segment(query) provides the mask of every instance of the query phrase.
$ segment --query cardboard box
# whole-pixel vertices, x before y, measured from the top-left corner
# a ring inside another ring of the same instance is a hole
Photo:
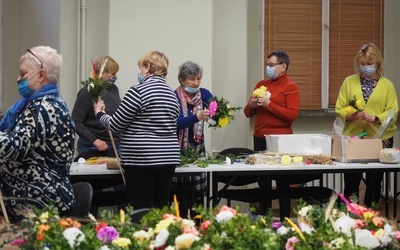
[[[283,135],[265,135],[267,147],[267,150],[272,152],[292,154],[302,154],[313,155],[320,154],[328,156],[332,155],[331,154],[331,146],[332,140],[331,136],[323,134],[287,134]]]
[[[366,139],[354,140],[339,138],[332,138],[332,158],[338,161],[343,162],[370,162],[379,161],[379,156],[382,149],[382,139]]]

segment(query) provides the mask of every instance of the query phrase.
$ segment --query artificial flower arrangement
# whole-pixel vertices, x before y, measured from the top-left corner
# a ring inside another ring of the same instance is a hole
[[[362,103],[362,100],[358,99],[357,101],[356,96],[355,94],[353,98],[354,99],[349,100],[348,104],[345,108],[346,113],[349,114],[353,114],[358,112],[362,112],[364,109],[364,107]]]
[[[91,61],[93,71],[91,72],[90,76],[87,80],[83,81],[81,81],[81,83],[86,89],[89,94],[89,97],[92,102],[97,102],[99,98],[101,93],[107,91],[108,83],[109,80],[103,80],[101,76],[102,76],[106,64],[108,59],[108,56],[102,63],[100,69],[100,70],[98,75],[96,74],[97,70],[95,65],[93,61]]]
[[[273,220],[272,213],[268,213],[264,216],[255,215],[250,211],[242,211],[226,206],[209,210],[197,208],[198,215],[192,220],[181,218],[179,214],[178,204],[175,199],[175,208],[153,209],[142,218],[140,225],[132,224],[123,211],[118,214],[109,213],[99,221],[91,216],[92,221],[86,224],[81,224],[69,218],[60,218],[55,210],[49,209],[40,213],[38,217],[32,217],[24,221],[23,225],[29,229],[29,235],[25,238],[14,240],[12,245],[17,245],[22,249],[85,249],[89,250],[128,249],[153,249],[158,250],[195,249],[199,250],[224,249],[254,249],[289,250],[300,249],[304,250],[313,249],[400,249],[400,232],[395,225],[385,218],[381,217],[377,211],[352,203],[339,194],[333,196],[325,208],[315,205],[308,205],[300,200],[295,210],[296,219],[285,218],[282,222]],[[337,206],[338,195],[342,200],[345,206]],[[102,211],[102,216],[107,212]]]
[[[215,96],[210,100],[209,107],[208,105],[210,119],[208,121],[209,125],[207,126],[210,127],[218,128],[226,126],[230,121],[235,119],[233,112],[240,110],[241,110],[241,107],[233,107],[229,106],[229,101],[222,97],[220,98],[219,98]]]

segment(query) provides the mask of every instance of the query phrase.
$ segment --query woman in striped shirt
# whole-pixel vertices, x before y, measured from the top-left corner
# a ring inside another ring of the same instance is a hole
[[[162,53],[155,50],[144,55],[138,62],[139,69],[138,78],[139,84],[130,88],[125,95],[115,113],[111,116],[104,113],[104,102],[100,101],[94,104],[95,113],[101,124],[112,131],[121,133],[121,161],[125,174],[128,203],[136,209],[140,208],[161,207],[168,205],[170,188],[175,169],[179,162],[180,154],[177,133],[177,120],[179,113],[179,104],[172,89],[166,83],[166,78],[169,63],[168,58]]]

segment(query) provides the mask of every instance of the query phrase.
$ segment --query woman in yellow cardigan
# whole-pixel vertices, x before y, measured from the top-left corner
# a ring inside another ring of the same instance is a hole
[[[356,56],[354,63],[356,74],[347,77],[342,84],[335,107],[337,116],[342,119],[345,124],[343,135],[354,136],[366,131],[368,132],[368,136],[374,136],[377,129],[388,116],[389,111],[394,111],[395,115],[394,119],[382,138],[385,140],[384,147],[393,147],[393,137],[396,126],[398,108],[398,104],[396,92],[393,83],[388,79],[383,76],[384,64],[381,52],[375,44],[370,43],[361,47]],[[365,204],[370,207],[372,203],[378,204],[380,199],[381,184],[383,177],[383,173],[368,173],[366,177],[366,182],[367,186],[365,198]],[[344,194],[348,197],[354,194],[358,196],[359,185],[361,178],[361,174],[344,174],[344,179],[345,185]],[[353,98],[359,101],[362,107],[359,111],[349,114],[345,108]]]

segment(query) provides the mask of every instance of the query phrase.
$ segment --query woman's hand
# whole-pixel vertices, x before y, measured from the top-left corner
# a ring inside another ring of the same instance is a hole
[[[205,109],[206,110],[203,110],[199,112],[196,113],[196,115],[199,121],[202,120],[206,121],[208,120],[210,116],[209,115],[209,110]]]
[[[99,151],[104,151],[108,149],[108,147],[107,143],[99,139],[96,139],[93,143]]]
[[[258,98],[257,99],[257,106],[263,107],[267,108],[270,103],[270,99],[265,96],[266,97]]]
[[[98,100],[98,101],[93,104],[93,106],[96,117],[99,112],[104,112],[105,110],[105,104],[103,100],[101,99]]]

